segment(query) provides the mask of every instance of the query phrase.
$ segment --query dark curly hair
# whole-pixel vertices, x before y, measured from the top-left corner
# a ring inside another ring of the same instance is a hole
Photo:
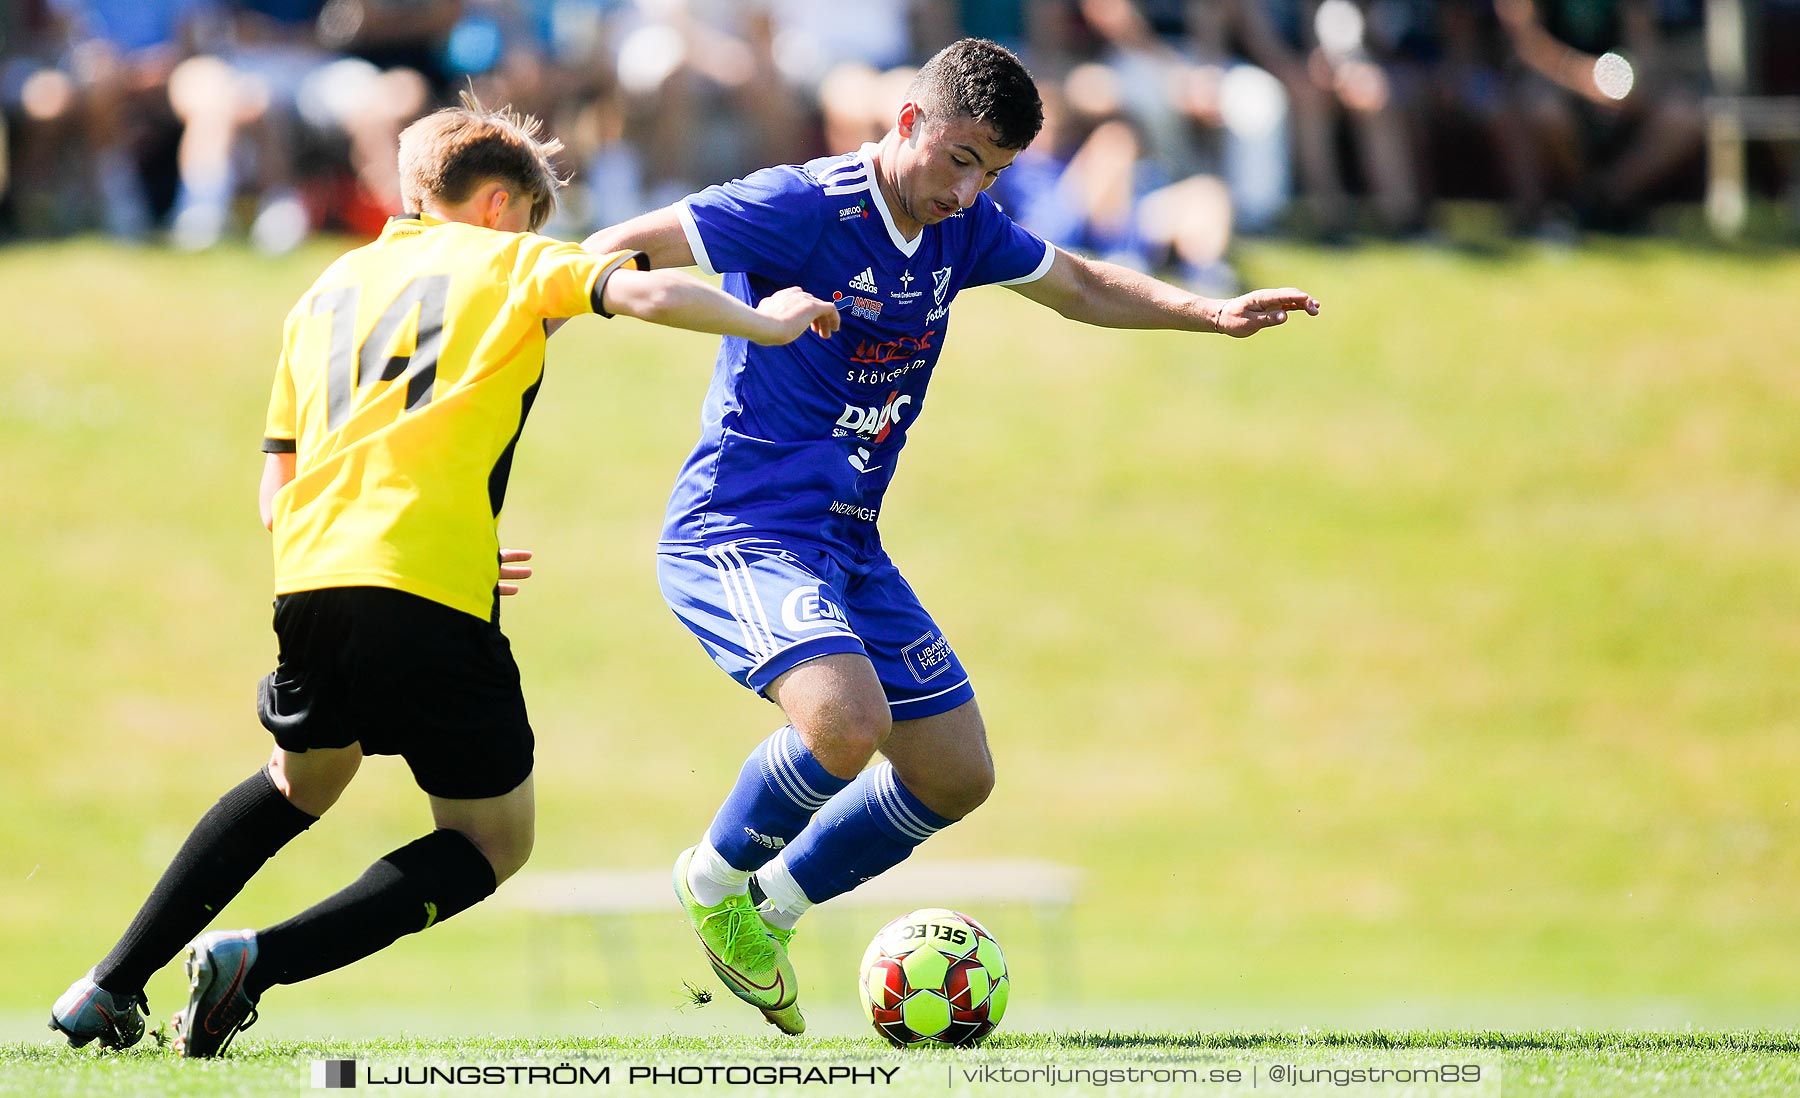
[[[1007,48],[987,39],[963,38],[940,51],[921,68],[908,87],[907,96],[928,115],[967,116],[992,126],[997,134],[996,144],[1005,149],[1024,149],[1037,135],[1043,124],[1042,105],[1034,81],[1022,62]]]

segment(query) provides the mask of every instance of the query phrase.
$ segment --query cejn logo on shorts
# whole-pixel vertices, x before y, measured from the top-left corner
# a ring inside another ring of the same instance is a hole
[[[783,620],[788,629],[800,632],[836,627],[848,630],[848,623],[840,608],[822,595],[817,585],[808,585],[791,590],[782,603]]]

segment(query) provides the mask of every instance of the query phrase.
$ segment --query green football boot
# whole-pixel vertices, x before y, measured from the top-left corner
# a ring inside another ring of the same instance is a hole
[[[796,932],[796,928],[783,928],[764,921],[764,931],[780,945],[785,953]]]
[[[733,895],[714,907],[700,904],[688,886],[688,870],[695,851],[691,847],[680,854],[673,869],[673,887],[711,965],[723,983],[737,997],[758,1008],[769,1022],[792,1036],[803,1032],[806,1024],[797,1006],[798,983],[782,942],[772,936],[746,894]]]
[[[769,1021],[791,1035],[797,1035],[804,1031],[805,1022],[796,1005],[780,1015],[765,1013]],[[765,931],[786,954],[797,928],[791,927],[784,928],[770,923],[765,917],[762,921]],[[749,899],[761,918],[763,912],[772,908],[774,904],[767,899],[753,873],[748,883]]]
[[[796,1036],[804,1031],[805,1021],[796,1004],[790,1006],[784,1011],[775,1012],[765,1011],[765,1018],[785,1033]],[[761,919],[759,913],[759,922],[763,922],[763,929],[781,950],[784,957],[796,932],[795,928],[784,928],[773,925]],[[757,908],[760,914],[761,905]]]

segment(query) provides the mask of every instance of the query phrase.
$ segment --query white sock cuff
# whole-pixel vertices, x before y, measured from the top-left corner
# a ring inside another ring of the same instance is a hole
[[[813,905],[789,872],[784,859],[779,857],[757,871],[757,882],[775,909],[790,920],[795,920]]]
[[[697,845],[688,870],[688,886],[700,904],[714,906],[729,896],[746,892],[750,872],[734,868],[720,854],[706,836]]]

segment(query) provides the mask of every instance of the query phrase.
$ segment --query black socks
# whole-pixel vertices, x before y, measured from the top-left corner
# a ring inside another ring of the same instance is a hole
[[[344,966],[380,950],[406,934],[415,933],[471,907],[494,892],[498,884],[491,865],[478,848],[460,832],[442,828],[385,856],[348,887],[302,913],[257,933],[258,957],[246,980],[246,991],[255,998],[270,985],[296,983]]]
[[[275,984],[297,982],[347,965],[415,932],[470,908],[498,887],[492,867],[480,850],[460,832],[440,829],[385,856],[349,886],[301,914],[257,933],[258,958],[246,982],[252,996]],[[94,970],[95,983],[112,993],[141,993],[150,976],[204,929],[270,857],[317,820],[284,798],[264,768],[221,797],[196,825],[115,947]]]
[[[95,983],[112,993],[141,993],[151,974],[164,965],[214,918],[271,856],[318,819],[296,807],[280,793],[264,767],[222,797],[196,825],[119,941],[94,972]]]

